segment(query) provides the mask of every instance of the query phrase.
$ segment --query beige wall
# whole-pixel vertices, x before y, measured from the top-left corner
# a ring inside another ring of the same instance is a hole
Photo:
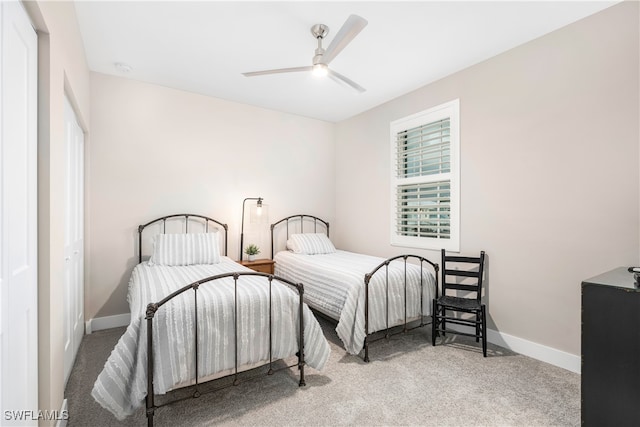
[[[126,295],[130,273],[137,260],[136,226],[167,214],[188,212],[208,215],[229,224],[229,256],[238,259],[242,202],[245,197],[263,197],[269,208],[269,222],[303,210],[334,219],[334,124],[116,77],[91,73],[92,144],[87,154],[91,166],[86,189],[90,215],[86,291],[86,319],[129,313]],[[245,223],[245,243],[257,243],[263,251],[262,256],[269,257],[268,224],[260,230],[250,226],[247,215]]]
[[[440,254],[389,246],[389,122],[459,97],[461,109],[461,252],[471,254],[484,249],[488,255],[488,277],[486,294],[491,329],[576,355],[580,355],[580,281],[615,267],[639,263],[639,182],[638,163],[640,136],[639,109],[639,15],[637,2],[626,2],[415,91],[337,125],[336,146],[336,205],[335,238],[339,247],[383,255],[417,252],[437,261]]]
[[[63,360],[63,323],[62,310],[63,306],[64,214],[64,126],[63,109],[65,92],[67,93],[85,130],[89,129],[90,118],[89,101],[89,72],[72,2],[25,2],[25,6],[38,32],[39,62],[39,79],[38,196],[38,258],[38,279],[39,377],[39,409],[60,410],[64,393]]]
[[[227,221],[230,227],[230,255],[237,258],[242,199],[261,195],[270,206],[270,220],[303,210],[330,219],[333,239],[342,248],[389,256],[406,250],[389,246],[388,122],[455,98],[461,99],[462,151],[462,252],[488,251],[489,259],[487,295],[491,328],[575,354],[580,348],[580,280],[615,266],[639,263],[640,214],[638,61],[638,3],[627,2],[430,85],[337,125],[89,72],[71,2],[25,2],[39,33],[40,60],[39,206],[39,408],[59,410],[63,397],[62,289],[63,275],[63,98],[66,89],[87,134],[86,207],[86,319],[128,312],[126,288],[130,271],[135,262],[135,225],[178,210],[204,213]],[[245,235],[267,249],[264,232]],[[362,167],[362,152],[369,167]]]

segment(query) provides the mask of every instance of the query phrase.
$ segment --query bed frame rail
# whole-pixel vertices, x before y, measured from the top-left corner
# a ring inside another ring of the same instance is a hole
[[[208,277],[189,284],[169,295],[160,301],[148,304],[146,312],[147,332],[147,385],[146,408],[147,423],[149,427],[153,427],[154,414],[156,409],[163,406],[190,398],[198,398],[203,394],[229,387],[229,385],[205,391],[200,390],[199,374],[198,369],[199,364],[198,345],[198,290],[200,286],[212,285],[215,281],[226,278],[232,278],[234,282],[234,344],[235,360],[234,373],[217,379],[233,377],[233,386],[238,385],[239,364],[238,333],[238,281],[241,276],[262,276],[268,282],[269,290],[269,367],[267,375],[271,375],[276,371],[297,366],[300,373],[299,386],[305,386],[304,369],[305,365],[304,354],[304,308],[303,301],[304,289],[302,284],[292,282],[286,279],[277,276],[258,272],[248,271],[227,273]],[[156,405],[153,379],[154,375],[153,330],[153,320],[157,311],[166,303],[189,290],[193,290],[194,306],[194,353],[195,373],[194,384],[195,390],[191,396],[169,401],[160,405]],[[272,288],[274,280],[284,284],[297,291],[299,298],[299,325],[297,363],[287,366],[274,369],[273,365],[275,361],[272,356],[272,319],[273,315],[272,302]]]
[[[437,293],[438,285],[439,265],[421,256],[409,254],[405,254],[389,258],[381,263],[369,273],[365,274],[364,280],[365,288],[365,328],[364,351],[364,361],[369,363],[369,344],[383,338],[387,339],[394,335],[401,333],[405,333],[410,330],[427,325],[424,321],[425,316],[424,311],[424,273],[425,263],[434,270],[435,285]],[[389,274],[388,270],[390,262],[402,259],[404,264],[404,322],[401,329],[396,332],[392,332],[392,328],[389,324]],[[384,271],[385,277],[385,290],[386,324],[385,333],[383,337],[376,339],[371,338],[372,334],[369,333],[369,285],[372,278],[376,273]],[[409,327],[407,312],[407,263],[411,259],[420,265],[420,315],[419,324],[413,327]]]

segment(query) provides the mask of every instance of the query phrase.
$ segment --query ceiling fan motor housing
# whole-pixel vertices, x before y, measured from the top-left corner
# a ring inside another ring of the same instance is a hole
[[[316,24],[311,27],[311,32],[314,37],[314,38],[319,39],[325,38],[329,31],[329,27],[323,24]]]

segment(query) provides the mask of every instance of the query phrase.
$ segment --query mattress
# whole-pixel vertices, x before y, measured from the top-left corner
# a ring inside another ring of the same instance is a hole
[[[356,355],[363,349],[365,334],[365,318],[364,314],[365,296],[364,276],[386,260],[383,258],[338,250],[332,253],[310,255],[298,254],[288,251],[278,252],[275,257],[275,274],[289,280],[303,284],[305,302],[311,307],[331,317],[337,321],[336,331],[348,352]],[[371,278],[369,293],[369,333],[385,329],[387,325],[387,310],[390,327],[405,323],[404,303],[405,299],[405,263],[401,260],[389,263],[388,274],[389,279],[388,296],[389,303],[387,308],[386,268],[382,268]],[[431,315],[431,304],[435,294],[435,279],[429,265],[422,267],[407,262],[406,276],[407,280],[406,298],[407,302],[407,320],[417,319],[420,314],[420,302],[422,299],[422,314]]]
[[[147,304],[161,299],[184,286],[209,276],[238,271],[252,271],[223,256],[220,263],[207,265],[177,266],[150,266],[146,261],[135,267],[130,278],[128,297],[131,313],[131,322],[109,357],[92,390],[94,399],[121,421],[142,405],[147,392],[147,341],[145,313]],[[154,385],[156,394],[162,394],[179,384],[189,383],[195,375],[194,360],[194,290],[189,290],[157,309],[153,326],[154,352]],[[235,368],[234,336],[234,280],[230,277],[202,284],[198,289],[198,322],[199,376],[204,377]],[[264,277],[241,276],[238,282],[238,331],[239,365],[254,365],[269,362],[269,334],[264,332],[269,330],[269,283]],[[299,309],[299,294],[281,282],[273,281],[272,290],[273,359],[291,357],[298,351]],[[304,315],[305,362],[309,366],[321,371],[329,356],[330,348],[315,317],[305,304]]]

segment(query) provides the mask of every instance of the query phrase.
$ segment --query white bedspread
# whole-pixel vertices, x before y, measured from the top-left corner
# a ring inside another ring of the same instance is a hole
[[[287,251],[278,252],[275,257],[275,274],[295,282],[303,283],[305,300],[308,305],[338,320],[336,330],[347,351],[352,354],[357,354],[363,349],[365,334],[365,324],[364,307],[365,303],[364,276],[386,259],[377,257],[338,250],[334,253],[310,255],[297,254]],[[423,291],[422,298],[424,315],[431,315],[431,303],[435,293],[435,281],[430,265],[425,263],[422,269],[418,266],[407,262],[407,318],[416,318],[420,313],[420,300],[421,270]],[[404,307],[405,296],[404,285],[405,270],[403,260],[398,260],[389,264],[389,327],[402,324],[405,318]],[[384,266],[373,277],[370,282],[369,307],[369,334],[387,328],[385,311],[386,301],[386,270]]]
[[[149,266],[145,261],[134,268],[130,281],[128,299],[131,311],[131,322],[108,359],[92,390],[93,398],[121,421],[142,404],[146,395],[147,343],[145,312],[148,303],[159,301],[176,290],[205,277],[235,271],[251,271],[224,256],[219,264],[179,267]],[[188,290],[157,310],[153,324],[154,346],[154,386],[156,394],[162,394],[179,384],[187,382],[194,378],[194,290]],[[203,284],[198,288],[199,362],[199,377],[213,374],[235,367],[234,339],[233,278],[226,278]],[[239,365],[252,364],[269,361],[269,325],[269,287],[267,278],[254,276],[241,276],[238,282],[238,331]],[[272,293],[273,333],[273,359],[289,357],[297,353],[299,330],[299,294],[284,284],[273,281]],[[312,367],[321,371],[329,356],[330,348],[315,317],[305,304],[304,309],[304,330],[305,362]]]

